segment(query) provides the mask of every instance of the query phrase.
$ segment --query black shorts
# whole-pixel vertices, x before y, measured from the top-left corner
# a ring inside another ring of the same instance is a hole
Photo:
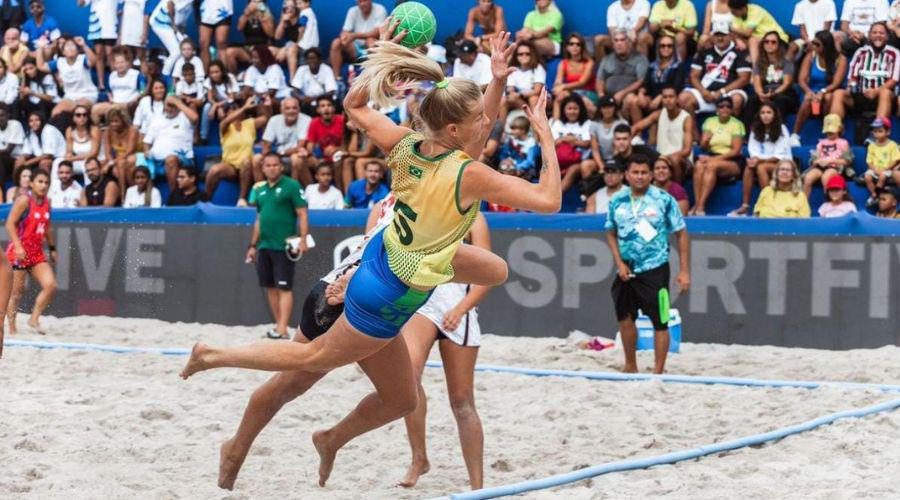
[[[232,21],[233,16],[229,16],[225,18],[214,24],[202,23],[201,22],[201,26],[209,28],[216,28],[220,26],[230,26]]]
[[[612,286],[611,290],[618,322],[619,321],[638,318],[638,309],[651,319],[655,330],[659,331],[668,329],[669,311],[669,299],[668,288],[670,276],[670,268],[668,263],[661,266],[638,274],[625,283],[617,274]]]
[[[259,249],[257,253],[257,262],[256,267],[260,286],[264,288],[277,288],[283,290],[291,290],[293,284],[295,263],[288,258],[284,250]]]
[[[344,303],[332,306],[327,303],[325,293],[328,283],[320,280],[313,287],[308,294],[303,304],[300,321],[300,330],[306,338],[311,341],[327,332],[344,311]]]
[[[861,93],[851,93],[852,107],[853,112],[858,115],[867,112],[872,112],[876,111],[878,104],[878,99],[869,99]]]

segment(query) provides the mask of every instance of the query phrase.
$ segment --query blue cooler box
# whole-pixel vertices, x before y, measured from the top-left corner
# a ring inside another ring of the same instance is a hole
[[[637,350],[654,350],[654,331],[652,323],[648,316],[640,314],[635,322],[638,331],[637,346]],[[682,323],[678,309],[670,309],[670,319],[668,325],[670,337],[670,343],[669,352],[678,353],[680,349],[682,327]]]

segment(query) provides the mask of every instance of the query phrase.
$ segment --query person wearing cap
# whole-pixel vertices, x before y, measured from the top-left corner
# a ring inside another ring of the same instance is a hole
[[[874,140],[868,144],[866,160],[868,168],[864,175],[865,183],[871,195],[868,203],[873,203],[876,196],[876,189],[883,187],[892,176],[895,182],[900,182],[900,172],[897,168],[900,164],[900,147],[889,137],[891,125],[889,118],[878,117],[871,124],[872,136]]]
[[[735,179],[741,176],[747,160],[742,154],[743,139],[746,133],[743,123],[735,117],[732,100],[724,95],[717,100],[717,115],[708,118],[703,122],[700,146],[704,153],[698,156],[693,174],[693,184],[696,204],[689,212],[689,215],[705,215],[706,202],[716,186],[719,179]]]
[[[688,60],[688,42],[695,39],[697,27],[697,14],[693,2],[689,0],[658,0],[652,7],[649,18],[649,32],[655,36],[666,34],[675,38],[677,54],[680,60]]]
[[[900,200],[900,190],[896,187],[883,187],[878,189],[876,193],[877,197],[877,202],[875,215],[876,217],[892,219],[900,219],[900,213],[897,212],[898,200]]]
[[[624,29],[612,33],[613,53],[607,55],[601,62],[597,71],[596,86],[598,96],[611,95],[620,105],[627,100],[630,104],[635,98],[637,91],[642,87],[649,65],[647,58],[642,54],[634,49],[632,43]]]
[[[848,141],[842,137],[843,124],[839,116],[830,113],[824,118],[823,131],[825,138],[820,139],[810,159],[809,168],[804,174],[804,191],[809,198],[814,185],[821,180],[823,186],[827,186],[830,180],[835,177],[841,177],[847,167],[851,166],[853,162],[853,153]]]
[[[717,101],[724,97],[730,98],[734,115],[740,116],[740,112],[747,100],[746,88],[750,82],[752,70],[747,52],[736,47],[726,26],[718,22],[713,27],[713,47],[699,52],[692,63],[689,78],[689,86],[679,96],[680,106],[692,113],[711,113],[715,111]]]
[[[672,172],[672,177],[680,183],[693,162],[693,147],[695,126],[695,121],[692,115],[678,105],[676,88],[671,85],[665,85],[660,93],[662,108],[653,112],[646,118],[636,123],[632,128],[632,132],[637,135],[649,128],[649,144],[656,147],[659,154],[667,159]]]
[[[601,188],[587,198],[586,203],[585,213],[590,214],[604,214],[608,213],[609,202],[616,193],[620,192],[624,185],[624,170],[621,165],[616,162],[610,162],[605,165],[603,172],[603,179],[605,186]]]
[[[479,51],[476,43],[470,40],[464,40],[459,47],[459,56],[454,62],[452,74],[455,77],[468,78],[481,86],[489,84],[492,77],[490,56]]]
[[[846,82],[847,87],[835,91],[830,112],[838,115],[842,118],[847,117],[846,108],[852,109],[857,115],[874,111],[876,116],[881,117],[890,116],[895,97],[895,87],[900,78],[900,50],[887,44],[889,32],[885,23],[877,22],[872,24],[869,30],[869,42],[856,51],[850,61]]]
[[[838,175],[833,175],[825,184],[825,189],[826,197],[825,201],[818,209],[818,216],[828,218],[840,217],[857,212],[856,206],[846,188],[846,182],[842,176]]]
[[[802,189],[799,170],[792,160],[782,160],[778,164],[769,185],[764,187],[760,194],[753,211],[754,215],[761,218],[810,218],[811,210],[807,198]]]

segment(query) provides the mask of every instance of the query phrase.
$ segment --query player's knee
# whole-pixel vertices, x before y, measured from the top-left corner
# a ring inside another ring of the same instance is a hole
[[[455,418],[459,420],[469,419],[477,416],[477,412],[475,404],[474,396],[470,391],[469,393],[459,394],[450,394],[449,397],[450,406]]]

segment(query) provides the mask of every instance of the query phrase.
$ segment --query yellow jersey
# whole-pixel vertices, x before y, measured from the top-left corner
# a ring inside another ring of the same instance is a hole
[[[385,229],[384,240],[390,269],[399,279],[412,286],[431,288],[450,281],[454,275],[451,263],[457,249],[475,221],[481,202],[476,200],[465,212],[459,205],[459,182],[465,168],[472,161],[471,157],[462,151],[452,150],[431,159],[417,151],[423,138],[421,134],[411,133],[398,142],[386,158],[392,174],[392,191],[396,199],[395,214],[392,224]]]

